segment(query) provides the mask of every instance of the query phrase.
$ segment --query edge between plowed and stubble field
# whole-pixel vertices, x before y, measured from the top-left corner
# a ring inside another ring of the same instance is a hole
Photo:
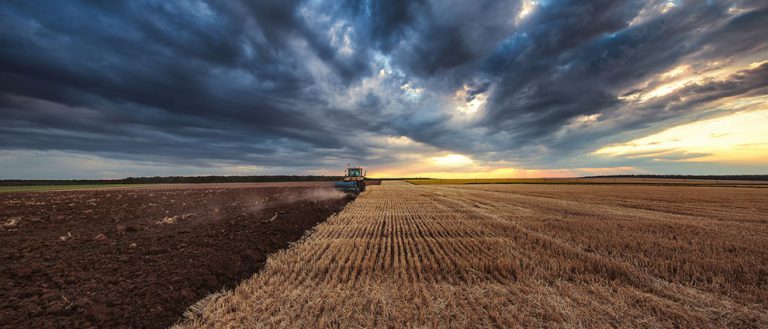
[[[177,328],[270,327],[634,327],[735,327],[756,328],[768,326],[768,252],[767,190],[763,189],[688,187],[548,185],[415,186],[401,182],[387,182],[382,186],[373,187],[290,249],[269,257],[265,270],[228,292],[215,295],[198,305]]]

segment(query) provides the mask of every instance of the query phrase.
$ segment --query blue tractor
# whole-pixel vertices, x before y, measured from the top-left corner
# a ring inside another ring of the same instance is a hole
[[[342,181],[335,182],[335,188],[339,190],[349,194],[356,195],[364,191],[365,191],[365,173],[362,168],[358,167],[348,167],[346,170],[345,176]]]

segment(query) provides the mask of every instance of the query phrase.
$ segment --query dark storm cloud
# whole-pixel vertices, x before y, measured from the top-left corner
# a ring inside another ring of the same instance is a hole
[[[424,0],[418,0],[414,1],[406,0],[380,1],[354,0],[349,0],[345,5],[345,9],[341,11],[341,15],[353,15],[368,35],[372,44],[386,52],[390,51],[393,47],[397,45],[406,33],[418,19],[426,3]]]
[[[628,24],[640,9],[636,4],[610,1],[604,4],[595,3],[586,10],[575,3],[562,7],[544,8],[541,13],[531,19],[546,18],[533,27],[525,41],[509,49],[502,49],[496,56],[507,57],[489,70],[491,74],[499,74],[500,92],[495,95],[487,122],[497,124],[500,128],[513,129],[517,127],[523,139],[548,135],[574,117],[598,113],[615,108],[620,103],[615,94],[618,89],[672,66],[682,56],[690,52],[689,46],[679,42],[691,36],[691,31],[708,21],[714,10],[710,8],[686,8],[692,11],[679,9],[674,13],[639,26],[628,28]],[[519,97],[522,91],[526,97]]]
[[[371,138],[402,135],[435,148],[465,153],[479,159],[554,163],[619,135],[693,113],[695,109],[728,97],[766,94],[765,65],[729,76],[727,80],[692,84],[663,97],[637,105],[626,100],[664,82],[652,78],[682,63],[736,62],[742,58],[766,59],[768,7],[761,1],[537,1],[528,15],[518,15],[525,5],[522,1],[245,1],[229,0],[172,2],[162,1],[7,1],[0,5],[0,149],[65,150],[136,159],[162,159],[166,162],[203,164],[218,161],[273,166],[320,166],[375,158],[396,161],[373,151]],[[464,122],[453,117],[452,102],[472,102],[482,97],[488,101],[478,118]],[[568,127],[575,119],[596,114],[603,127],[577,131]],[[464,89],[461,100],[453,96]]]
[[[315,97],[304,93],[305,88],[313,83],[296,63],[303,59],[277,41],[304,37],[305,29],[292,18],[294,10],[286,1],[286,6],[254,6],[254,10],[271,19],[253,19],[258,25],[257,31],[246,31],[246,19],[235,14],[236,6],[184,8],[162,2],[118,5],[61,3],[43,4],[20,2],[3,7],[2,47],[0,51],[1,87],[5,95],[0,103],[6,127],[11,123],[16,130],[27,125],[34,133],[13,132],[17,137],[3,139],[3,146],[94,151],[105,149],[176,154],[186,157],[192,148],[201,157],[206,150],[209,158],[238,158],[229,149],[243,150],[241,143],[256,141],[256,145],[277,144],[284,138],[321,147],[340,147],[340,141],[335,135],[319,126],[302,110]],[[111,133],[119,140],[126,135],[137,135],[127,145],[104,143],[97,140],[86,142],[92,133]],[[23,110],[8,100],[10,95],[45,100]],[[52,127],[73,133],[68,138],[50,138],[33,129]],[[153,141],[149,146],[143,137],[145,130],[166,132],[170,139]],[[86,108],[97,115],[73,119],[77,111],[63,110],[65,106]],[[195,129],[207,132],[208,136],[192,136]],[[238,78],[249,79],[245,82],[231,81]],[[272,150],[268,147],[257,149],[261,152]],[[23,117],[13,116],[21,110]],[[147,112],[156,112],[161,118],[152,115]]]

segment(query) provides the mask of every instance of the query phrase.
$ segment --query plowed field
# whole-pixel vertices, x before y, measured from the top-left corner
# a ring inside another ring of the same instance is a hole
[[[128,189],[113,188],[62,192],[0,193],[0,328],[167,328],[181,317],[186,308],[210,293],[232,287],[262,268],[267,255],[300,238],[306,230],[342,209],[348,200],[344,195],[328,187],[303,187],[293,184],[225,184],[148,186]]]
[[[723,327],[768,328],[768,188],[564,185],[497,185],[417,186],[387,181],[381,186],[372,186],[342,212],[321,225],[301,243],[270,257],[264,270],[231,291],[210,296],[190,311],[183,328],[266,327],[455,327],[658,327],[719,328]]]

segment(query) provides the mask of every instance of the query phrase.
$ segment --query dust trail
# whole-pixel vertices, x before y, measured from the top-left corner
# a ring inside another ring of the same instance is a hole
[[[303,190],[297,195],[293,195],[285,200],[290,203],[301,201],[319,201],[336,200],[344,198],[347,196],[344,192],[339,191],[335,189],[327,188],[329,189],[321,189]]]
[[[334,200],[339,200],[347,197],[346,193],[330,188],[320,188],[316,189],[312,189],[290,190],[275,194],[271,196],[258,200],[254,200],[247,203],[249,212],[258,213],[266,208],[302,202],[318,202]]]
[[[183,223],[192,223],[203,224],[243,215],[255,216],[268,218],[278,213],[282,213],[288,205],[300,204],[311,206],[307,203],[323,203],[346,198],[346,194],[332,188],[323,188],[311,187],[309,188],[290,188],[278,189],[267,195],[260,193],[246,191],[236,194],[224,194],[225,189],[212,189],[202,192],[202,198],[195,201],[180,201],[184,206],[180,209],[171,209],[170,205],[177,201],[162,195],[158,201],[162,207],[169,207],[152,222],[157,225],[169,225]],[[275,213],[263,214],[269,209],[274,209]]]

